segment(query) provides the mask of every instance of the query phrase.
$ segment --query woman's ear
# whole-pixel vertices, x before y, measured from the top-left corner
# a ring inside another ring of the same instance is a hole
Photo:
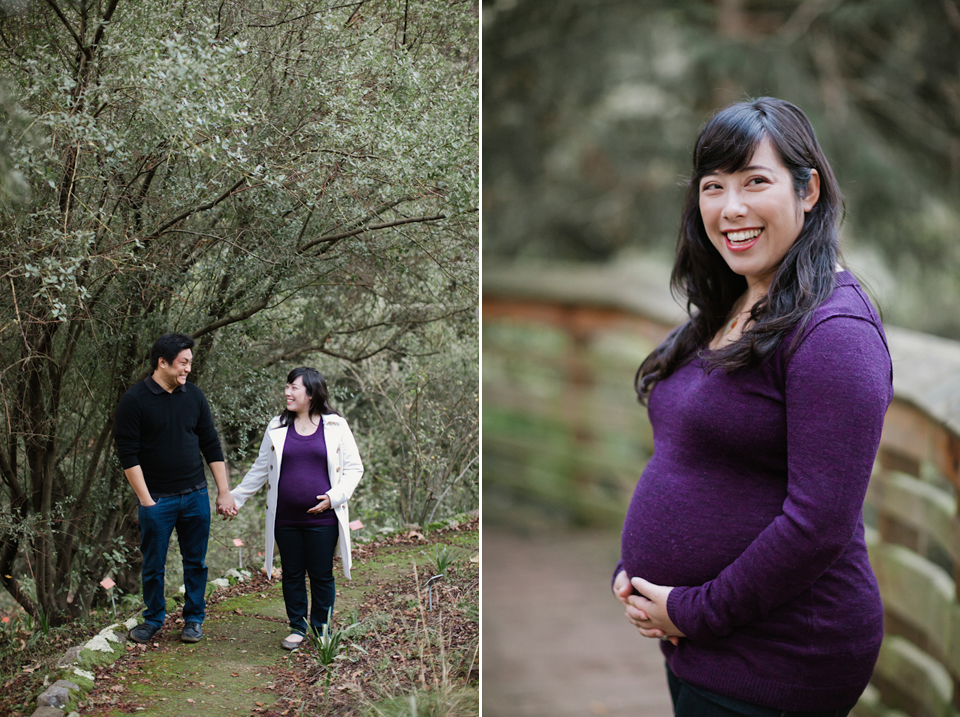
[[[807,187],[806,195],[801,200],[801,205],[805,213],[811,211],[818,201],[820,193],[820,178],[817,169],[811,169],[811,175]]]

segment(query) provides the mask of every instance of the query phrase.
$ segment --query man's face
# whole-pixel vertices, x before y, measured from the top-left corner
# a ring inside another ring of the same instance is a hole
[[[160,375],[161,381],[168,390],[184,385],[191,370],[193,357],[192,350],[188,348],[180,352],[171,364],[161,357],[158,362],[158,370]]]

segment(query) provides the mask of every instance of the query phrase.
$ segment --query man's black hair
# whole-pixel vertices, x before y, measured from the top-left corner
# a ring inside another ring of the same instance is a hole
[[[177,356],[185,349],[192,349],[195,345],[195,340],[186,335],[174,333],[168,333],[163,335],[156,341],[151,350],[151,366],[153,371],[158,368],[159,359],[163,358],[167,363],[172,365]]]

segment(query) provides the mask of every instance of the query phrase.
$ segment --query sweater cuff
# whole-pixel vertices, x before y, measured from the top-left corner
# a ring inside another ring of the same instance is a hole
[[[225,458],[223,453],[219,446],[216,448],[211,450],[203,455],[208,465],[215,462],[225,462]]]
[[[710,629],[705,619],[696,614],[696,602],[702,587],[674,587],[669,594],[666,607],[668,616],[676,627],[689,639],[699,642],[711,642],[719,637]]]
[[[611,590],[613,589],[616,578],[619,573],[624,570],[622,558],[617,564],[612,576],[611,581]]]

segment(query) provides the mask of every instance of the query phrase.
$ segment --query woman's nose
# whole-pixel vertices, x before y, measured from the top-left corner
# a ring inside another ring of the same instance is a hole
[[[722,214],[722,219],[730,220],[744,216],[747,210],[739,192],[731,191],[726,194]]]

